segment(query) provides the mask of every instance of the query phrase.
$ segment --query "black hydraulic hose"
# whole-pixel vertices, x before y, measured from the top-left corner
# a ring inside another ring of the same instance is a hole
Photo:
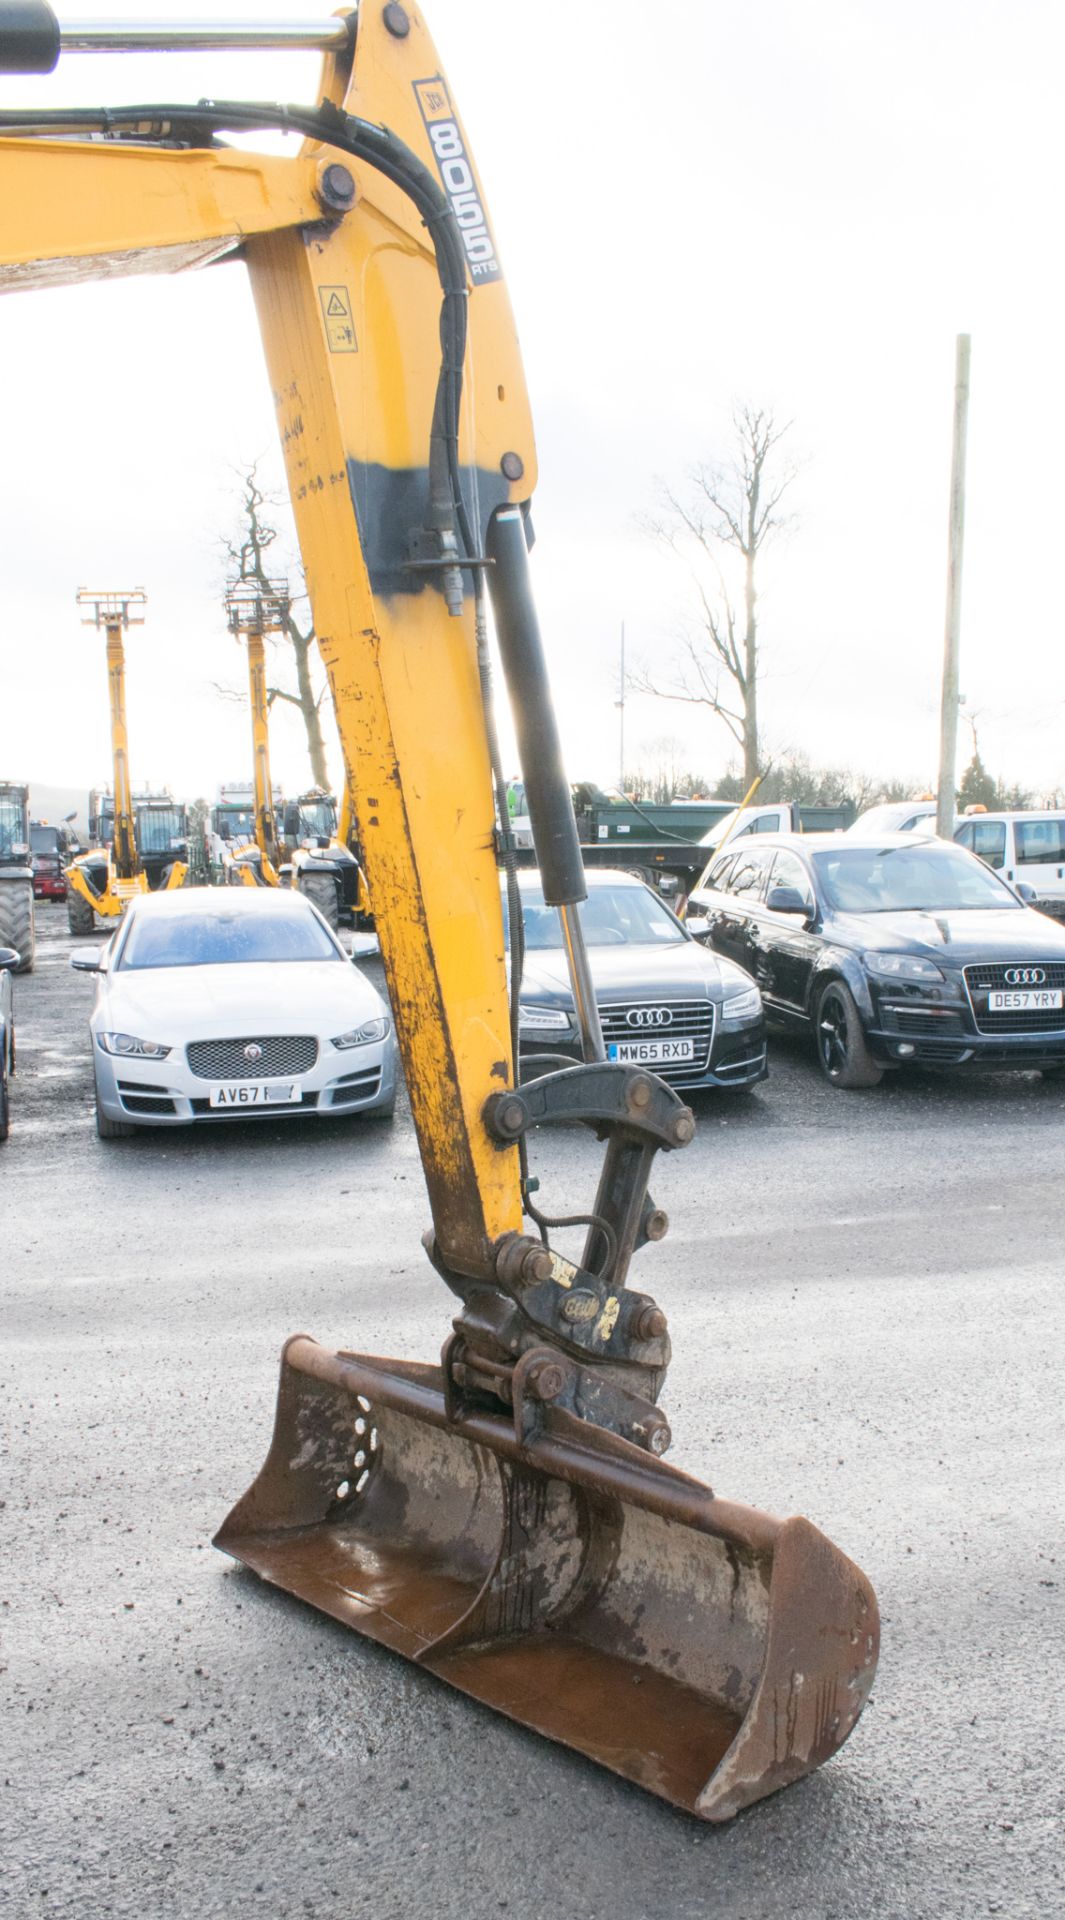
[[[293,105],[205,100],[195,105],[153,104],[112,109],[8,110],[0,113],[0,133],[133,135],[146,144],[180,141],[190,145],[210,144],[219,133],[274,131],[297,133],[369,163],[408,195],[424,220],[433,246],[443,296],[440,315],[441,363],[431,426],[429,452],[429,523],[439,531],[458,525],[467,550],[459,559],[479,558],[462,492],[458,447],[459,421],[467,332],[467,282],[465,253],[458,224],[444,191],[420,157],[389,129],[346,113],[327,102],[314,109]]]

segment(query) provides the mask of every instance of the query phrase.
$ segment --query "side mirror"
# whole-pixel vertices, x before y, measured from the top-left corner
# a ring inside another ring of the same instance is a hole
[[[811,917],[811,908],[809,902],[795,886],[778,886],[770,889],[766,903],[768,910],[780,913],[801,915],[805,919]]]
[[[1036,889],[1026,882],[1017,882],[1014,890],[1026,905],[1031,905],[1037,900],[1038,896]]]
[[[102,961],[102,950],[99,946],[80,948],[72,954],[70,963],[73,970],[96,973],[105,971]]]
[[[695,940],[704,940],[709,937],[711,929],[710,919],[706,916],[688,914],[684,921],[685,928]]]
[[[350,953],[350,957],[353,963],[378,956],[380,952],[380,946],[377,934],[357,931],[352,935]]]
[[[21,963],[21,955],[17,950],[4,946],[0,950],[0,971],[15,971]]]

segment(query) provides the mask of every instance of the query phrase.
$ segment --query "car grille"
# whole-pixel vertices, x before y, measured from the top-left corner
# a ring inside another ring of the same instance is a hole
[[[243,1038],[191,1042],[186,1049],[187,1065],[197,1077],[213,1080],[263,1079],[277,1076],[302,1074],[314,1067],[318,1054],[318,1042],[314,1036],[252,1036]],[[259,1057],[250,1060],[245,1057],[245,1049],[255,1046],[261,1049]]]
[[[604,1042],[692,1038],[694,1053],[688,1060],[650,1066],[664,1081],[689,1080],[693,1072],[704,1071],[708,1065],[714,1028],[714,1005],[709,1001],[669,1001],[662,999],[599,1006]],[[671,1018],[668,1024],[658,1025],[629,1024],[629,1013],[645,1014],[656,1006],[668,1008]]]
[[[1046,976],[1037,986],[1055,990],[1065,989],[1065,963],[1012,961],[1010,962],[965,967],[964,972],[978,1030],[985,1034],[1012,1034],[1065,1032],[1065,1007],[1046,1010],[1031,1009],[991,1012],[988,1008],[988,994],[993,991],[1015,991],[1015,984],[1006,980],[1006,972],[1029,966],[1040,969]]]

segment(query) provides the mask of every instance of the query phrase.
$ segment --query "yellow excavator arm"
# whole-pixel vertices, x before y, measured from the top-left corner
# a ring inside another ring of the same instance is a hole
[[[432,1213],[427,1251],[458,1305],[439,1367],[328,1353],[302,1336],[285,1350],[274,1444],[260,1476],[223,1525],[218,1543],[266,1576],[471,1693],[713,1820],[819,1765],[853,1728],[876,1668],[876,1603],[864,1575],[803,1519],[782,1521],[721,1499],[660,1460],[671,1436],[658,1402],[671,1350],[664,1311],[627,1284],[632,1258],[668,1228],[647,1189],[654,1153],[684,1147],[695,1125],[676,1093],[650,1073],[606,1061],[580,918],[585,883],[529,582],[528,506],[536,475],[532,427],[506,282],[463,122],[419,9],[396,0],[364,0],[357,13],[305,29],[263,29],[259,43],[319,44],[326,57],[314,105],[274,108],[228,100],[0,114],[0,289],[195,265],[239,251],[251,277],[319,645],[330,682]],[[512,703],[545,900],[558,909],[585,1061],[522,1087],[516,1070],[521,911],[491,709],[487,598]],[[552,1125],[582,1126],[606,1145],[579,1261],[558,1253],[526,1168],[530,1132]],[[62,47],[167,46],[167,28],[61,30],[41,0],[0,6],[0,67],[48,72]],[[302,135],[297,158],[269,158],[225,145],[230,136],[269,129]],[[185,30],[181,44],[227,44],[225,28]],[[500,887],[502,864],[510,925],[510,982]]]

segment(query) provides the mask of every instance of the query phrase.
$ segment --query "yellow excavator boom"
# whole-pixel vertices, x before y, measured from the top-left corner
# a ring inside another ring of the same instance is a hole
[[[655,1153],[686,1146],[695,1122],[675,1092],[651,1073],[606,1059],[580,916],[585,882],[531,591],[528,510],[537,472],[531,420],[507,286],[466,130],[421,12],[396,0],[364,0],[359,10],[307,33],[326,53],[319,98],[307,108],[212,100],[121,109],[38,108],[0,115],[0,289],[195,264],[238,250],[251,276],[317,635],[332,692],[433,1218],[426,1251],[455,1299],[454,1327],[438,1366],[329,1353],[302,1336],[284,1354],[274,1443],[262,1472],[223,1524],[217,1542],[263,1575],[473,1695],[713,1821],[814,1768],[840,1745],[856,1722],[876,1669],[877,1605],[865,1576],[805,1519],[780,1520],[721,1499],[660,1459],[671,1437],[659,1400],[671,1351],[664,1309],[628,1284],[631,1262],[669,1226],[647,1189]],[[511,701],[545,900],[558,909],[585,1063],[519,1084],[516,1003],[523,933],[489,687],[488,594]],[[528,1173],[529,1138],[558,1124],[582,1128],[605,1147],[580,1259],[560,1254]],[[43,0],[18,0],[6,39],[7,67],[48,71],[65,38]],[[303,136],[299,156],[279,160],[221,144],[232,135],[280,130]],[[102,26],[66,36],[81,48],[117,44],[117,30]],[[508,896],[510,959],[504,934],[499,864]]]

